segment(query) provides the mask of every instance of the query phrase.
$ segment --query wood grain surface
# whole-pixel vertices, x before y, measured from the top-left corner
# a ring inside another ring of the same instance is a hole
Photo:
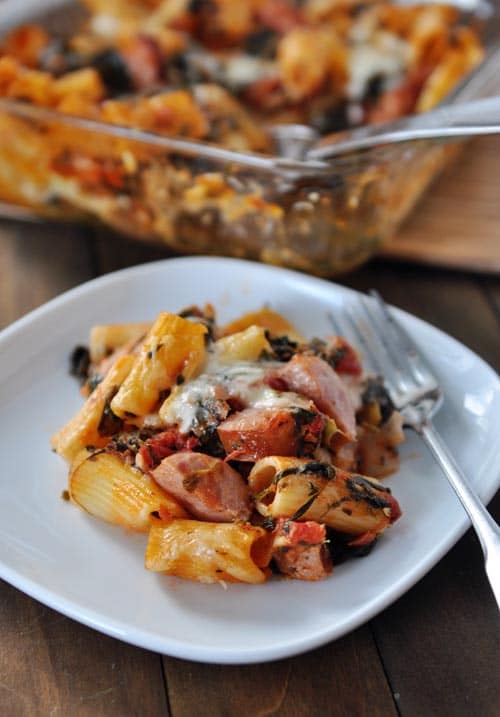
[[[500,168],[499,164],[500,148],[500,137],[472,141],[467,145],[457,158],[442,174],[395,237],[388,243],[383,252],[386,257],[398,260],[405,260],[446,267],[500,274]]]
[[[499,642],[499,617],[483,572],[481,552],[476,538],[470,531],[421,582],[371,622],[341,639],[302,656],[261,665],[233,666],[205,665],[158,655],[111,639],[52,611],[5,583],[0,583],[0,716],[53,717],[203,716],[252,717],[319,715],[355,717],[462,717],[496,717],[500,712],[498,680]],[[3,222],[0,226],[0,326],[4,326],[58,293],[87,279],[115,269],[164,257],[163,251],[85,229]],[[357,289],[378,288],[388,300],[440,327],[471,347],[499,370],[500,366],[500,278],[377,260],[339,281]],[[500,516],[500,495],[490,504],[497,521]],[[478,233],[482,232],[481,215],[476,216]],[[489,221],[500,222],[499,210]]]

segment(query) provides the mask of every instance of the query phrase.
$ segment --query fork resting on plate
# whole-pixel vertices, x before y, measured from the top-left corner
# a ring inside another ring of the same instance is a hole
[[[384,378],[386,387],[395,406],[403,416],[405,426],[413,429],[422,437],[445,474],[469,516],[481,544],[485,560],[485,569],[497,603],[500,608],[500,530],[448,450],[432,422],[433,417],[442,405],[443,397],[436,377],[405,331],[398,323],[388,307],[377,292],[371,290],[372,299],[365,297],[359,298],[359,308],[348,305],[345,315],[356,341],[361,344],[366,355],[376,369]],[[368,327],[369,337],[365,334]]]

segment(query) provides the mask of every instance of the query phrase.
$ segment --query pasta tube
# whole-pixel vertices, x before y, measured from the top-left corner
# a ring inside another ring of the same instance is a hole
[[[104,379],[91,394],[84,405],[72,419],[56,433],[51,437],[51,445],[54,450],[71,463],[78,453],[87,446],[102,447],[109,441],[109,435],[101,435],[99,429],[105,409],[129,373],[134,363],[134,357],[126,354],[115,362]]]
[[[191,378],[200,367],[205,355],[204,340],[206,328],[200,324],[184,319],[177,315],[163,312],[158,317],[147,335],[130,373],[111,403],[111,409],[118,417],[131,419],[144,416],[154,410],[165,391],[169,391],[178,381]]]
[[[96,364],[119,348],[130,342],[137,341],[149,331],[151,327],[151,322],[143,322],[141,323],[113,324],[109,325],[97,325],[92,328],[90,334],[89,350],[92,363]]]
[[[223,362],[240,361],[255,361],[259,359],[265,351],[271,352],[271,347],[266,337],[265,328],[253,325],[244,330],[224,337],[216,341],[214,345],[214,349],[219,360]]]
[[[298,343],[303,343],[305,340],[303,336],[287,319],[277,312],[267,308],[264,308],[258,311],[247,313],[225,326],[222,331],[223,336],[240,332],[253,325],[261,327],[268,330],[273,336],[288,336],[289,339]]]
[[[211,583],[220,581],[252,583],[263,583],[267,578],[267,571],[263,569],[269,564],[272,536],[262,528],[247,524],[202,522],[180,519],[151,526],[145,564],[147,569],[205,583]]]
[[[70,476],[69,487],[71,499],[87,512],[108,522],[129,529],[146,533],[154,519],[153,514],[161,511],[162,517],[166,514],[175,517],[185,517],[187,514],[177,501],[159,487],[151,477],[125,462],[119,454],[103,452],[91,453],[84,461],[80,462]]]
[[[303,461],[294,457],[277,456],[272,455],[263,458],[257,461],[248,476],[248,482],[251,493],[256,496],[270,486],[277,475],[289,469],[293,472],[297,467],[302,465]]]
[[[400,515],[399,506],[387,488],[374,479],[344,471],[329,464],[305,459],[271,457],[257,462],[249,475],[250,490],[261,489],[255,498],[256,508],[262,515],[274,518],[289,518],[293,520],[313,520],[339,531],[354,535],[381,532]]]

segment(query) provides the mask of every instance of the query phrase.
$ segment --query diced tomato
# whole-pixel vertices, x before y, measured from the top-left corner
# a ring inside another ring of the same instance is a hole
[[[310,455],[320,443],[325,425],[325,419],[323,415],[318,413],[310,422],[302,425],[301,442],[299,453],[301,455]]]
[[[169,429],[150,438],[140,447],[139,454],[141,463],[143,470],[150,470],[155,467],[165,458],[179,451],[188,450],[192,450],[198,446],[198,439],[193,436],[188,436],[181,434],[176,429]]]
[[[337,337],[335,341],[336,345],[336,349],[339,353],[339,357],[334,366],[337,373],[343,373],[358,376],[362,374],[362,366],[356,351],[354,349],[343,337]]]
[[[286,535],[290,545],[303,544],[314,545],[324,543],[326,536],[326,530],[324,525],[314,521],[306,521],[302,522],[296,521],[292,521],[282,518],[278,522],[276,530],[280,533]]]

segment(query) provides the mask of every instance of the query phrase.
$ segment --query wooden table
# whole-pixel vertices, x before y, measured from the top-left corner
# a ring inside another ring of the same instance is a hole
[[[4,717],[30,716],[57,717],[110,717],[147,716],[197,717],[201,715],[249,717],[324,715],[380,717],[493,716],[500,714],[498,614],[483,572],[481,551],[474,535],[470,531],[421,582],[383,613],[348,636],[305,655],[268,664],[238,667],[197,664],[151,653],[109,638],[62,616],[4,583],[0,585],[0,714]],[[0,226],[0,326],[4,326],[58,293],[92,277],[133,264],[162,258],[165,252],[99,234],[92,230],[4,222]],[[375,286],[390,301],[418,315],[458,338],[498,369],[500,365],[500,277],[468,274],[377,260],[339,281],[360,290]],[[478,175],[477,167],[468,189],[477,199],[478,210],[469,226],[471,236],[480,237],[482,223],[495,221],[500,243],[500,203],[484,217],[481,210],[481,183],[488,191],[487,175]],[[494,140],[482,140],[481,151],[488,157],[498,146]],[[500,495],[490,504],[493,514],[500,518]],[[419,221],[431,218],[432,206],[419,211]],[[461,193],[468,175],[461,170]],[[431,205],[441,193],[437,187]],[[432,231],[432,221],[427,221],[427,231]]]

